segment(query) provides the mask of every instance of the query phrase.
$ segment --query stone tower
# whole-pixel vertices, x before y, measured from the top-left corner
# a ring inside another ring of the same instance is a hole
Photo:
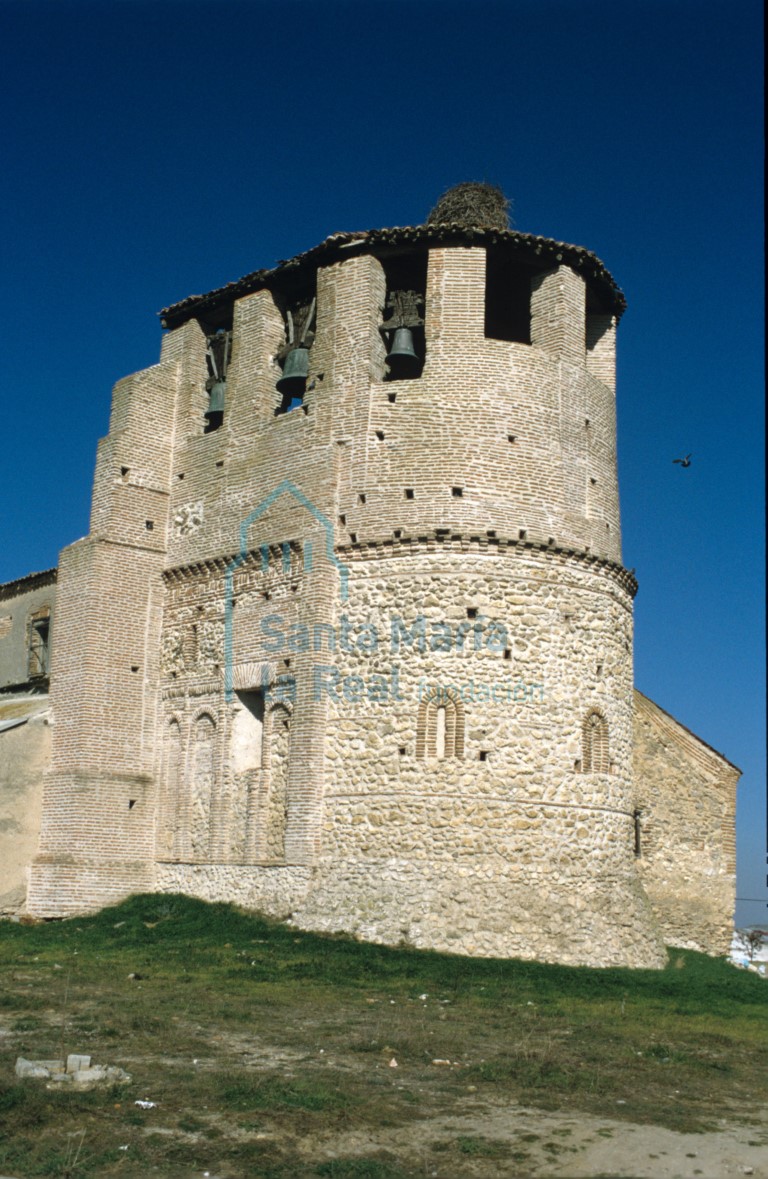
[[[637,583],[622,566],[616,460],[614,340],[624,298],[598,259],[585,249],[506,229],[505,201],[482,185],[448,192],[424,226],[334,235],[301,256],[165,310],[161,363],[117,385],[109,436],[100,444],[90,534],[61,555],[52,679],[55,731],[40,850],[32,872],[28,908],[40,914],[76,912],[140,889],[179,891],[259,907],[308,927],[461,952],[590,964],[659,965],[665,958],[636,869],[632,776],[632,602]]]

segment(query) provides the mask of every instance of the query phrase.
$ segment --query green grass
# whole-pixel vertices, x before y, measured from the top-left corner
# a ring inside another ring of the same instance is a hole
[[[365,1134],[424,1123],[425,1148],[439,1137],[448,1175],[471,1174],[472,1159],[504,1147],[478,1132],[444,1141],[429,1120],[464,1112],[468,1103],[509,1101],[696,1130],[722,1118],[746,1117],[761,1101],[767,989],[763,980],[700,954],[675,950],[666,971],[570,968],[515,961],[471,959],[308,934],[235,909],[179,897],[140,896],[88,918],[29,926],[0,922],[0,1173],[26,1175],[185,1175],[204,1170],[223,1176],[359,1175],[393,1177],[422,1174],[417,1155],[394,1158],[372,1146],[367,1156],[328,1159],[328,1137],[352,1131]],[[75,1050],[127,1069],[131,1084],[82,1094],[49,1090],[38,1082],[17,1082],[12,1072],[16,1055],[51,1058]],[[147,1096],[158,1108],[143,1112],[133,1102]]]

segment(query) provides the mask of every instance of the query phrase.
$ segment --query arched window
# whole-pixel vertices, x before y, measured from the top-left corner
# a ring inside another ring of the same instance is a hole
[[[607,722],[602,714],[596,709],[592,709],[586,715],[582,724],[582,773],[608,773],[610,769],[608,730]]]
[[[439,760],[454,758],[463,759],[464,749],[464,713],[463,704],[454,688],[433,687],[429,689],[420,701],[417,720],[416,757],[425,760],[430,759]]]

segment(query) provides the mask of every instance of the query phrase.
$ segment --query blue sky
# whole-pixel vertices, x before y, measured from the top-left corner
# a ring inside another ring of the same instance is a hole
[[[739,799],[739,886],[741,923],[766,921],[764,658],[761,20],[758,2],[553,0],[447,3],[184,0],[0,0],[0,83],[5,111],[0,189],[4,388],[0,581],[54,565],[59,548],[86,533],[96,441],[107,432],[111,386],[123,375],[157,362],[161,334],[156,310],[304,250],[335,231],[420,223],[445,187],[469,178],[499,183],[513,200],[515,228],[587,246],[601,257],[626,293],[629,306],[619,332],[619,435],[625,565],[637,569],[636,678],[639,687],[744,770]],[[671,459],[689,451],[694,463],[683,471]]]

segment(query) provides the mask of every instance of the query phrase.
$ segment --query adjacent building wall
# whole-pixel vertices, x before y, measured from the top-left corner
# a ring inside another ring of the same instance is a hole
[[[36,851],[41,817],[43,775],[48,765],[50,754],[50,718],[47,695],[0,695],[0,913],[19,911],[24,903],[27,891],[29,867]]]
[[[740,771],[647,697],[636,690],[634,717],[634,785],[637,817],[637,866],[666,943],[718,954],[727,954],[731,943],[735,902],[735,822],[736,788]]]
[[[57,585],[57,569],[52,569],[0,585],[0,913],[17,911],[26,899],[29,867],[37,848],[41,816],[43,776],[49,764],[51,731],[47,692]]]
[[[50,654],[52,646],[53,630],[52,620],[56,596],[57,569],[30,574],[20,579],[0,585],[0,692],[29,687],[47,687]]]

